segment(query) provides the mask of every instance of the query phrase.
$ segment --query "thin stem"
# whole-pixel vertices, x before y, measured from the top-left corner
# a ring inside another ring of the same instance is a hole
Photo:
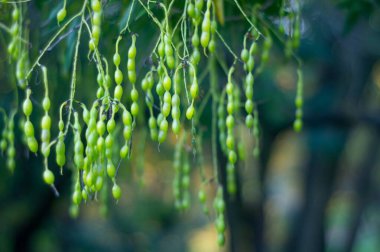
[[[134,7],[135,1],[136,0],[133,0],[132,3],[130,11],[128,15],[128,17],[127,22],[125,26],[120,32],[120,34],[124,34],[126,29],[127,30],[130,32],[129,25],[131,15]]]
[[[75,92],[77,75],[76,74],[78,59],[80,40],[82,32],[83,22],[84,11],[87,3],[87,0],[85,0],[81,11],[82,21],[80,24],[78,31],[78,36],[76,42],[75,52],[74,55],[73,66],[71,84],[71,90],[69,104],[69,110],[67,118],[67,124],[69,124],[71,118],[72,112],[73,103]],[[69,127],[68,125],[65,130],[64,135],[66,135],[68,131]]]
[[[83,16],[85,9],[85,7],[87,3],[88,0],[85,0],[82,8],[81,11],[74,16],[64,24],[50,40],[40,53],[38,57],[32,65],[27,74],[25,78],[25,79],[29,79],[28,78],[32,72],[39,62],[42,57],[44,56],[45,52],[49,49],[51,45],[54,41],[69,25],[73,21],[78,17],[80,16],[84,17]],[[80,25],[80,31],[82,27],[82,21]]]
[[[237,0],[234,0],[235,3],[238,8],[243,15],[244,17],[251,26],[257,31],[260,36],[264,36],[263,35],[252,22],[248,17],[240,5]]]

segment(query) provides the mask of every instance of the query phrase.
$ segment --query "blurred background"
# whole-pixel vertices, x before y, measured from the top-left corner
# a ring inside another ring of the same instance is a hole
[[[275,39],[268,65],[255,82],[255,99],[258,105],[261,135],[261,155],[258,161],[252,155],[253,141],[243,129],[238,131],[245,137],[246,160],[239,162],[238,195],[233,199],[227,198],[227,242],[224,248],[218,248],[213,220],[203,214],[196,196],[200,178],[197,169],[192,172],[193,197],[191,210],[182,213],[175,209],[172,193],[174,136],[167,143],[159,147],[148,140],[148,130],[144,126],[134,135],[132,159],[122,164],[118,180],[123,190],[122,199],[116,203],[111,197],[106,204],[107,208],[95,201],[82,205],[78,219],[72,219],[69,214],[72,185],[70,169],[64,169],[64,176],[56,176],[60,197],[55,197],[49,187],[43,184],[41,174],[43,169],[41,157],[30,155],[17,137],[17,167],[13,175],[6,169],[4,158],[0,157],[0,251],[190,251],[194,252],[231,251],[298,251],[302,252],[325,251],[331,252],[348,251],[367,252],[380,251],[380,19],[379,0],[308,0],[302,1],[302,40],[297,55],[303,60],[304,86],[304,130],[300,133],[294,133],[292,126],[296,85],[296,61],[284,59],[284,46]],[[71,32],[41,62],[49,66],[52,100],[58,105],[68,96],[71,60],[76,33]],[[27,4],[32,46],[30,52],[32,61],[57,28],[55,15],[60,6],[57,1],[33,0]],[[142,14],[131,23],[132,30],[138,32],[138,71],[146,72],[145,62],[155,42],[151,37],[159,34]],[[105,6],[102,37],[114,38],[125,21],[130,1],[108,1]],[[225,1],[226,24],[220,29],[235,52],[241,52],[242,37],[247,27],[243,20],[235,18],[238,12],[232,1]],[[2,30],[0,36],[0,105],[9,110],[13,103],[12,74],[9,70],[6,52],[8,38]],[[211,105],[206,108],[201,120],[205,172],[212,173],[211,134],[208,127],[211,121]],[[81,54],[79,85],[96,87],[96,68],[88,63],[85,52]],[[276,20],[271,14],[277,1],[257,1],[263,4],[263,13],[275,24]],[[102,51],[107,57],[113,54],[115,40],[103,38]],[[10,10],[6,4],[0,4],[0,22],[8,24]],[[230,65],[233,59],[222,45],[218,44],[218,54]],[[78,87],[77,96],[89,101],[95,94]],[[32,82],[34,93],[43,92],[40,77],[35,76]],[[82,3],[68,0],[68,13],[74,13]],[[225,75],[220,68],[220,87],[227,81]],[[222,172],[226,163],[220,155],[218,159]],[[87,39],[84,35],[83,52],[87,51]],[[59,170],[52,161],[51,167],[57,175]],[[121,49],[121,55],[126,55],[126,44]],[[206,190],[210,196],[214,193],[211,186]],[[251,3],[247,0],[241,4]]]

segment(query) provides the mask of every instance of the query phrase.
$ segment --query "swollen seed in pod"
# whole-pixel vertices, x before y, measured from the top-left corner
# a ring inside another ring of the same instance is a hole
[[[106,148],[105,153],[106,158],[110,160],[111,158],[112,160],[113,153],[113,149],[111,148]]]
[[[95,189],[96,191],[100,191],[101,190],[103,186],[104,180],[102,176],[98,176],[96,179],[95,185]]]
[[[100,12],[101,10],[101,4],[99,0],[92,0],[91,3],[91,7],[94,12]]]
[[[138,90],[137,92],[136,88],[133,88],[131,91],[131,99],[134,103],[135,102],[138,100]]]
[[[201,34],[201,38],[200,40],[202,47],[206,48],[207,47],[210,40],[210,33],[208,32],[202,32]]]
[[[180,98],[178,94],[176,93],[175,93],[172,98],[172,105],[175,106],[179,106],[180,104]]]
[[[157,125],[160,125],[164,118],[163,114],[161,112],[157,117]]]
[[[200,11],[202,11],[203,5],[204,0],[196,0],[195,3],[195,7]]]
[[[188,106],[188,108],[186,112],[186,116],[188,120],[191,120],[193,118],[194,114],[194,107],[192,103],[189,108]]]
[[[134,71],[128,71],[128,76],[129,80],[131,83],[135,83],[136,81],[136,72]]]
[[[20,13],[18,9],[16,8],[14,8],[12,12],[12,19],[13,21],[17,21],[19,19],[19,15]]]
[[[24,115],[28,117],[29,116],[31,115],[33,108],[33,106],[31,101],[28,97],[23,103],[23,109]]]
[[[233,149],[234,147],[234,142],[235,142],[233,137],[232,135],[228,135],[226,139],[226,145],[228,149]]]
[[[157,123],[155,118],[152,116],[149,118],[149,123],[148,121],[149,125],[149,128],[152,129],[156,128],[157,127]]]
[[[171,95],[169,91],[166,91],[164,95],[164,102],[169,104],[170,106],[171,102],[171,98],[172,99]]]
[[[49,143],[43,142],[41,145],[41,150],[42,154],[44,157],[48,157],[50,154],[50,150]]]
[[[28,137],[33,137],[34,135],[34,128],[32,123],[29,120],[25,122],[24,127],[24,132],[27,138]]]
[[[48,97],[44,97],[42,104],[43,106],[44,111],[48,111],[50,108],[51,103],[49,98]]]
[[[36,153],[38,150],[38,145],[37,140],[33,137],[28,137],[27,139],[27,143],[29,148],[31,152]]]
[[[66,10],[67,9],[63,8],[59,10],[57,14],[57,21],[58,23],[62,22],[65,18],[67,13],[66,14]]]
[[[65,163],[66,159],[65,158],[65,145],[63,141],[58,141],[56,148],[56,161],[58,165],[58,166],[63,167]]]
[[[135,61],[131,59],[128,59],[127,66],[128,71],[135,71]]]
[[[101,136],[105,133],[106,127],[104,121],[101,120],[97,122],[97,131],[100,136]]]
[[[52,185],[54,182],[55,178],[53,172],[47,169],[46,169],[43,174],[43,178],[45,183],[49,185]]]
[[[116,124],[114,118],[111,118],[107,123],[107,130],[109,133],[114,131]]]
[[[132,44],[128,51],[128,58],[130,59],[134,59],[136,56],[136,47]]]
[[[170,113],[171,109],[171,105],[170,104],[165,102],[162,107],[162,115],[163,113],[164,117],[168,117]]]
[[[173,107],[171,111],[172,111],[172,117],[175,119],[179,119],[180,117],[180,111],[179,107]]]
[[[115,53],[113,56],[113,61],[115,66],[119,66],[120,64],[120,54],[119,53]]]
[[[141,86],[142,90],[146,92],[149,88],[149,84],[147,78],[143,78],[141,82]]]
[[[107,88],[110,88],[112,84],[112,80],[109,74],[106,74],[105,77],[105,84]]]
[[[166,60],[167,66],[168,64],[169,69],[174,69],[175,65],[175,60],[173,56],[167,56]]]
[[[82,197],[81,192],[77,190],[75,190],[72,197],[72,200],[74,204],[79,205],[81,203]]]
[[[244,48],[241,53],[241,58],[243,62],[247,63],[247,62],[249,58],[249,53],[247,49],[245,48]]]
[[[220,216],[219,218],[218,216],[215,222],[215,225],[218,232],[218,233],[222,233],[225,232],[225,223],[223,217],[224,216]]]
[[[41,124],[41,128],[44,129],[49,130],[51,127],[51,119],[49,115],[45,114],[42,119]]]
[[[101,73],[99,72],[97,76],[97,83],[100,85],[98,86],[102,86],[104,82],[103,78]]]
[[[166,132],[167,132],[168,128],[168,122],[165,118],[161,121],[160,126],[160,130]]]
[[[116,198],[116,200],[120,199],[121,195],[121,190],[119,185],[115,184],[114,184],[112,188],[112,194],[115,200]]]
[[[245,108],[247,113],[252,113],[254,106],[253,102],[251,102],[253,101],[249,99],[247,100],[246,100],[245,104]]]
[[[98,99],[102,98],[104,95],[104,91],[103,87],[99,87],[97,90],[97,91],[96,95]]]
[[[102,153],[104,150],[104,146],[105,142],[104,138],[100,136],[97,140],[97,148],[98,152]]]
[[[180,124],[179,120],[173,120],[172,125],[172,129],[173,133],[178,134],[180,131]]]
[[[217,240],[218,244],[220,247],[224,246],[225,242],[225,237],[223,233],[218,233]]]
[[[245,94],[247,98],[252,98],[253,96],[253,86],[251,85],[247,85],[246,89],[245,90]]]
[[[194,48],[191,58],[192,59],[192,63],[195,65],[199,65],[198,64],[201,58],[201,55],[198,49],[199,48]]]
[[[187,9],[187,14],[192,18],[194,18],[195,14],[194,8],[194,4],[190,3],[189,2]]]
[[[200,42],[199,37],[197,31],[195,31],[192,37],[192,44],[194,47],[198,47]]]
[[[50,134],[50,130],[44,129],[41,131],[41,141],[45,142],[49,142],[50,140],[51,135]]]
[[[234,121],[235,123],[234,118],[232,115],[228,115],[226,119],[226,124],[228,129],[232,129],[234,126]]]
[[[232,95],[233,93],[234,88],[232,83],[230,82],[228,82],[226,86],[226,91],[228,95]]]
[[[302,96],[297,96],[295,100],[295,104],[297,108],[301,108],[303,105],[303,100]]]
[[[124,139],[128,140],[131,139],[132,133],[132,127],[130,126],[125,126],[123,130],[123,133]]]
[[[85,177],[85,180],[84,181],[87,186],[90,187],[93,185],[94,181],[94,176],[91,170],[90,173],[89,171]]]
[[[120,150],[120,157],[122,158],[126,158],[129,152],[129,148],[128,144],[124,144]]]
[[[234,110],[234,103],[232,101],[228,101],[227,104],[227,110],[228,114],[233,114]]]
[[[64,122],[61,120],[60,120],[58,125],[59,131],[63,131],[64,127]]]
[[[93,20],[93,25],[96,26],[100,26],[101,24],[101,12],[94,12],[92,20]]]
[[[125,110],[123,112],[122,118],[124,126],[125,125],[132,125],[132,117],[129,111]]]
[[[115,165],[111,162],[113,161],[108,161],[107,164],[107,173],[108,177],[113,178],[114,178],[116,174],[116,170]]]
[[[246,64],[248,73],[249,72],[251,72],[253,70],[254,66],[254,58],[251,56],[250,56],[247,63]]]
[[[96,45],[95,41],[92,37],[89,42],[89,47],[90,51],[91,51],[95,50],[96,46]]]
[[[81,194],[82,194],[82,198],[86,201],[88,200],[88,195],[87,190],[83,188]]]
[[[253,126],[253,122],[254,120],[252,115],[250,114],[249,113],[246,117],[245,121],[247,128],[252,128]]]
[[[158,46],[158,53],[161,59],[162,58],[165,56],[165,47],[163,42],[161,41],[159,45]]]
[[[158,135],[157,139],[159,143],[163,143],[166,139],[167,135],[167,132],[165,131],[160,130]]]
[[[161,82],[159,82],[156,86],[156,93],[160,96],[164,95],[165,90]]]
[[[254,80],[253,76],[251,72],[249,72],[246,77],[246,78],[245,82],[246,80],[246,85],[248,86],[252,86],[254,82]]]
[[[216,49],[216,47],[215,40],[213,39],[211,39],[208,45],[208,48],[211,53],[214,53]]]
[[[96,42],[96,38],[97,40],[100,36],[100,27],[95,25],[92,27],[92,35]]]
[[[229,162],[233,164],[236,163],[237,159],[237,156],[235,151],[231,150],[230,150],[228,154],[228,156]]]
[[[296,132],[300,132],[302,129],[302,120],[297,118],[294,122],[293,127],[295,131]]]
[[[196,82],[193,82],[190,88],[190,93],[192,98],[195,99],[198,95],[199,90],[198,85]]]
[[[131,114],[135,117],[137,116],[139,111],[139,107],[137,102],[133,102],[131,106]]]
[[[171,87],[171,78],[167,75],[166,75],[163,80],[163,86],[166,91],[169,91]]]
[[[113,143],[113,139],[112,135],[107,135],[106,139],[105,140],[106,148],[111,149],[113,145],[114,141]]]
[[[120,100],[122,96],[123,92],[123,90],[121,86],[122,85],[117,85],[115,88],[114,93],[114,97],[116,100]]]
[[[123,75],[120,69],[116,69],[114,76],[116,84],[119,85],[122,83],[123,79]]]

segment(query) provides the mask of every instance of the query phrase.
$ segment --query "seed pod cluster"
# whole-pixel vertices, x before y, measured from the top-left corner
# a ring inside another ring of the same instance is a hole
[[[9,54],[14,60],[18,59],[21,48],[20,47],[21,45],[20,40],[21,26],[20,21],[21,23],[20,17],[21,17],[19,8],[18,8],[16,4],[14,4],[14,7],[12,11],[12,24],[10,29],[11,33],[11,40],[9,44],[7,49]]]
[[[235,121],[234,114],[236,107],[234,100],[234,93],[236,88],[232,81],[232,75],[234,71],[234,67],[231,67],[229,71],[228,78],[228,82],[226,86],[227,101],[226,112],[227,110],[227,115],[225,123],[226,123],[227,131],[226,143],[228,160],[227,171],[227,186],[228,192],[233,196],[236,192],[236,183],[235,181],[236,177],[235,164],[237,160],[237,155],[235,149],[235,140],[234,131]]]
[[[224,216],[225,208],[225,204],[223,196],[223,187],[219,186],[217,190],[216,196],[214,200],[214,209],[216,213],[215,225],[217,233],[217,241],[219,246],[223,246],[225,242],[225,229],[226,229]]]
[[[4,151],[6,147],[7,144],[8,146],[6,153],[6,157],[7,159],[6,165],[7,169],[12,173],[13,173],[15,169],[16,163],[15,159],[16,151],[14,144],[14,137],[15,139],[14,132],[14,114],[13,112],[11,116],[9,119],[6,129],[3,140],[4,140],[4,142],[2,141],[0,142],[2,151]],[[8,144],[5,143],[8,141]]]
[[[139,111],[139,107],[137,102],[139,97],[138,92],[135,86],[136,80],[136,69],[135,65],[136,51],[136,35],[132,35],[132,43],[128,51],[128,61],[127,65],[128,71],[128,78],[131,84],[132,84],[131,97],[132,102],[131,107],[131,114],[135,117],[137,116]]]
[[[303,75],[301,69],[298,69],[297,72],[298,79],[297,82],[297,92],[295,100],[296,111],[295,114],[295,120],[293,125],[294,129],[296,132],[300,132],[302,129],[302,119],[303,113],[302,109],[303,105]]]
[[[151,138],[153,141],[157,141],[158,137],[157,122],[153,112],[154,98],[152,93],[152,89],[154,84],[153,72],[153,68],[152,70],[148,72],[141,82],[141,87],[142,89],[145,93],[145,102],[149,110],[150,118],[149,116],[148,122],[148,126],[150,130],[150,134]]]
[[[92,15],[92,23],[91,38],[89,42],[89,48],[92,52],[98,46],[100,37],[101,30],[102,14],[102,4],[100,0],[91,0],[91,8],[93,12]]]
[[[121,37],[119,37],[116,43],[115,48],[115,53],[113,56],[113,62],[115,66],[116,69],[115,70],[114,77],[116,84],[114,91],[114,99],[117,99],[115,100],[120,101],[123,93],[123,90],[121,85],[123,81],[123,74],[119,67],[120,63],[121,60],[120,55],[118,52],[118,46],[119,42],[121,39]]]
[[[47,68],[44,66],[41,67],[43,73],[43,77],[45,88],[45,95],[42,102],[42,106],[45,113],[41,121],[41,149],[40,147],[41,152],[45,159],[49,158],[50,152],[50,145],[51,131],[50,133],[51,127],[51,117],[49,116],[49,112],[51,104],[49,97],[48,86]]]
[[[173,163],[175,176],[173,182],[173,189],[175,200],[175,208],[182,210],[187,210],[190,206],[190,173],[191,169],[187,154],[183,149],[185,134],[182,134],[178,142],[177,142],[174,154],[174,161]]]
[[[23,103],[23,112],[26,118],[26,120],[24,126],[24,133],[27,138],[27,144],[31,152],[36,153],[38,149],[38,143],[34,135],[34,127],[31,121],[30,120],[30,116],[33,110],[33,105],[30,99],[31,91],[32,90],[28,89],[26,91],[26,98]]]

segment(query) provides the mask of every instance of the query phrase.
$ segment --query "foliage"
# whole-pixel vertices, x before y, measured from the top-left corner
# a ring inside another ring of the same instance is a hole
[[[7,45],[7,64],[4,71],[12,73],[2,80],[13,99],[0,104],[3,121],[0,147],[5,156],[7,167],[11,173],[17,169],[15,139],[16,125],[20,125],[22,142],[31,153],[42,157],[44,167],[41,171],[43,179],[59,196],[59,188],[55,184],[58,166],[61,174],[70,168],[73,184],[70,212],[73,217],[77,216],[81,203],[96,199],[101,202],[103,211],[107,210],[107,199],[111,194],[116,201],[122,197],[122,191],[118,183],[121,164],[132,158],[133,142],[145,141],[145,139],[132,140],[141,127],[148,127],[152,144],[156,143],[159,148],[171,139],[175,138],[173,195],[177,209],[185,210],[190,207],[190,174],[193,165],[200,167],[201,183],[198,196],[204,212],[214,217],[218,238],[218,244],[222,246],[225,242],[225,197],[234,198],[237,192],[237,162],[245,158],[243,127],[256,142],[249,154],[260,157],[260,117],[257,107],[261,97],[254,92],[255,81],[267,66],[274,42],[283,52],[283,57],[297,64],[297,91],[295,97],[295,113],[294,128],[297,132],[302,130],[303,85],[302,64],[296,53],[301,38],[300,5],[298,1],[260,1],[253,6],[250,1],[195,0],[179,1],[110,1],[90,0],[64,2],[55,7],[42,1],[24,2],[2,2],[0,8],[5,15],[1,16],[2,41]],[[213,172],[210,177],[203,164],[202,139],[204,128],[211,137],[211,150],[213,162]],[[204,188],[213,186],[213,211],[207,206],[211,196]],[[219,151],[227,158],[226,167],[222,158],[218,158]],[[227,16],[237,20],[233,23],[226,23]]]

